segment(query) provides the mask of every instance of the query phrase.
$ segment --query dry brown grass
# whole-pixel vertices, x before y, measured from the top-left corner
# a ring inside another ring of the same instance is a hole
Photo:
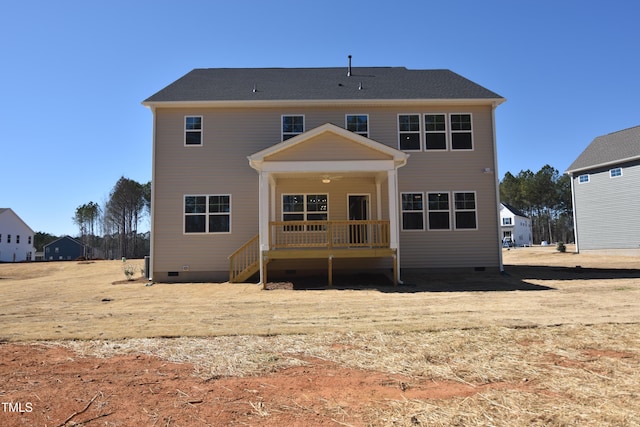
[[[638,257],[591,254],[559,254],[552,247],[504,251],[508,277],[490,273],[442,276],[399,289],[359,289],[308,291],[263,291],[257,285],[197,284],[143,286],[145,281],[113,285],[124,278],[118,262],[0,265],[0,337],[12,341],[55,340],[46,345],[65,345],[81,356],[109,357],[119,354],[151,354],[173,362],[191,362],[196,375],[205,379],[263,375],[294,366],[306,366],[309,357],[330,361],[345,367],[408,377],[406,388],[416,387],[426,379],[435,383],[452,381],[472,387],[477,393],[446,399],[408,399],[366,403],[362,415],[363,425],[435,426],[640,426],[640,279]],[[267,421],[271,409],[259,407]]]
[[[523,327],[565,324],[640,323],[640,277],[637,257],[621,257],[561,254],[549,247],[505,251],[508,277],[492,272],[405,277],[406,286],[308,291],[265,291],[255,284],[157,284],[145,287],[145,282],[136,281],[113,285],[124,280],[121,261],[99,261],[92,263],[62,262],[0,265],[0,321],[3,326],[0,339],[12,341],[64,339],[104,339],[197,336],[308,334],[327,332],[401,332],[473,328],[494,326]],[[567,268],[581,265],[582,269]],[[546,264],[554,268],[540,268]]]

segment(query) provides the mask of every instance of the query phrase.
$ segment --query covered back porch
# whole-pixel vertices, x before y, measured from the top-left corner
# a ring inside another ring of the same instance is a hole
[[[236,281],[249,273],[242,273],[249,265],[254,272],[260,271],[260,282],[264,284],[268,279],[269,264],[273,261],[283,264],[287,260],[300,260],[325,259],[329,286],[332,282],[334,259],[346,258],[392,259],[394,284],[398,279],[398,214],[397,169],[406,163],[407,154],[330,124],[326,124],[248,157],[250,164],[259,174],[259,234],[231,256],[230,281]]]

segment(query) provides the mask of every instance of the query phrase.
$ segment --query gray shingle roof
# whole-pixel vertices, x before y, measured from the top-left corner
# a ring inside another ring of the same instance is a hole
[[[595,138],[569,167],[566,172],[571,173],[582,170],[620,163],[631,160],[640,159],[640,126],[635,127],[615,132]]]
[[[195,69],[145,100],[143,103],[201,101],[271,101],[294,100],[386,100],[411,99],[459,99],[504,100],[501,96],[449,70],[409,70],[403,67],[353,67],[351,76],[347,77],[347,67],[340,68],[241,68]]]

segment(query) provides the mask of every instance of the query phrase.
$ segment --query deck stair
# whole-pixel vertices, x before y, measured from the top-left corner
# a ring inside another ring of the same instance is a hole
[[[234,283],[240,283],[245,281],[255,274],[260,271],[260,260],[259,239],[259,235],[256,235],[229,256],[230,264],[229,273],[230,271],[229,282]]]

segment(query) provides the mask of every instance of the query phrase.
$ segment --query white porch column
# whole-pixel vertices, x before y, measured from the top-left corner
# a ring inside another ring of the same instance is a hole
[[[394,249],[398,249],[399,245],[399,230],[398,207],[397,177],[397,172],[394,168],[393,170],[387,170],[388,186],[389,218],[390,222],[390,248]]]
[[[390,248],[396,250],[394,262],[394,283],[402,283],[400,279],[400,261],[399,238],[399,228],[400,230],[398,213],[399,209],[398,200],[397,175],[397,169],[387,170],[388,186],[389,214],[390,226]]]
[[[259,174],[259,206],[258,210],[259,216],[259,240],[260,262],[260,283],[264,283],[263,279],[264,265],[263,252],[269,250],[269,225],[270,211],[269,207],[270,193],[270,173],[262,171]]]

